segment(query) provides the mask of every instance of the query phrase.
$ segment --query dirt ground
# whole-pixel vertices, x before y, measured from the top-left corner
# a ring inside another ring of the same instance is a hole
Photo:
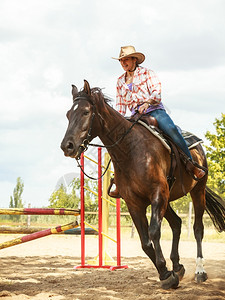
[[[80,237],[68,235],[54,235],[27,243],[0,250],[0,298],[6,300],[10,299],[15,300],[29,299],[40,300],[50,299],[55,300],[105,300],[109,299],[118,300],[125,299],[125,300],[174,299],[200,300],[209,299],[214,300],[225,299],[225,243],[204,243],[205,267],[209,277],[207,281],[199,285],[194,282],[196,243],[180,241],[180,256],[186,270],[185,276],[176,290],[161,290],[157,272],[150,261],[143,252],[138,239],[122,239],[122,265],[128,265],[128,269],[123,269],[112,271],[105,269],[73,269],[74,266],[80,265]],[[96,236],[87,236],[86,241],[86,256],[92,258],[97,255],[98,241]],[[169,257],[171,241],[162,241],[162,247],[169,266],[171,267]],[[111,240],[108,244],[108,253],[115,257],[116,250],[115,246]],[[0,235],[0,243],[15,237],[13,236]]]

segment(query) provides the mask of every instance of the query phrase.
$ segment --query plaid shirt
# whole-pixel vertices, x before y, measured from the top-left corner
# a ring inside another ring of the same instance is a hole
[[[157,105],[150,105],[149,111],[157,109],[164,109],[164,108],[161,102],[161,84],[154,71],[148,69],[143,67],[137,67],[134,73],[133,81],[132,90],[130,90],[125,81],[125,73],[117,79],[116,105],[116,110],[123,115],[125,115],[127,106],[131,111],[133,106],[139,105],[148,100],[153,99],[158,101],[160,103]]]

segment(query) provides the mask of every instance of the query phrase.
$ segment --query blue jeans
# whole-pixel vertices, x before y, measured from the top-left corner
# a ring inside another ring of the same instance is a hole
[[[157,109],[155,110],[148,113],[148,114],[152,116],[157,120],[160,131],[161,130],[173,140],[176,145],[180,147],[183,152],[190,158],[192,159],[192,157],[185,141],[183,137],[179,132],[176,126],[170,117],[166,112],[166,111],[161,109]]]

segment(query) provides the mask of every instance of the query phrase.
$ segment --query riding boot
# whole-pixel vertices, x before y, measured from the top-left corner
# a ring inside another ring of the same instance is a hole
[[[190,159],[189,158],[186,162],[186,169],[189,174],[191,174],[192,177],[196,180],[197,180],[197,181],[202,179],[207,173],[207,169],[203,168],[205,167],[200,166],[195,162],[194,162]]]
[[[196,167],[193,168],[193,173],[196,178],[201,179],[202,178],[206,175],[205,171]]]
[[[115,184],[114,182],[114,178],[111,178],[110,183],[110,185],[108,189],[108,195],[113,198],[121,198],[121,197],[117,188],[117,185],[114,191],[110,191],[113,184]]]

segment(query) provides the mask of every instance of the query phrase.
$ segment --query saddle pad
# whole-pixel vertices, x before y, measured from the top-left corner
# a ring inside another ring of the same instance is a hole
[[[182,130],[181,133],[186,142],[189,149],[191,149],[198,145],[198,144],[203,143],[203,140],[199,138],[193,134],[187,131]]]
[[[169,152],[170,153],[171,153],[171,149],[167,141],[163,136],[158,130],[155,126],[150,126],[148,125],[144,122],[140,120],[137,122],[147,129],[161,141],[161,142]],[[204,142],[199,138],[191,133],[183,130],[181,130],[181,133],[186,142],[189,149],[191,149],[198,145],[199,144]],[[178,129],[180,132],[179,126]]]

